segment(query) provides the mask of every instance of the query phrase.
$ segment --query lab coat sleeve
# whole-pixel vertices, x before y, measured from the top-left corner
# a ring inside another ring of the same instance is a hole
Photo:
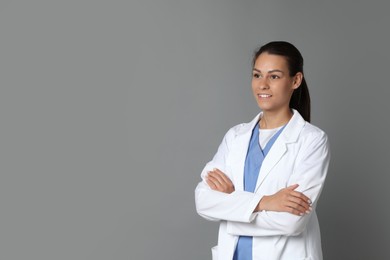
[[[299,184],[297,190],[303,193],[313,201],[312,207],[314,211],[324,183],[328,168],[330,156],[328,140],[326,134],[322,132],[314,138],[307,138],[311,139],[308,144],[302,147],[303,149],[297,157],[294,171],[288,181],[288,185]],[[253,221],[249,223],[243,223],[228,221],[227,232],[233,235],[250,236],[269,236],[280,235],[293,236],[298,235],[304,231],[312,213],[306,214],[303,216],[298,216],[285,212],[262,211],[257,213]]]
[[[234,191],[233,193],[229,194],[217,191],[211,189],[206,182],[205,177],[210,170],[217,168],[226,174],[231,179],[233,179],[226,164],[226,159],[229,152],[229,146],[234,138],[235,134],[234,127],[228,131],[219,147],[217,152],[211,161],[206,164],[201,174],[202,181],[197,186],[195,190],[195,201],[197,213],[205,219],[213,221],[227,220],[229,221],[244,222],[248,223],[253,220],[257,213],[253,213],[253,212],[261,198],[259,194],[243,191]]]

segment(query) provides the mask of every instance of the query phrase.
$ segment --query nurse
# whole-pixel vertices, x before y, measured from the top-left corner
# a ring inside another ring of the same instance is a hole
[[[327,173],[330,156],[327,135],[320,129],[310,123],[310,97],[303,71],[303,58],[297,48],[288,42],[270,42],[256,51],[253,59],[252,92],[261,111],[251,122],[235,126],[227,132],[214,157],[204,168],[201,174],[202,180],[196,187],[195,198],[197,212],[206,219],[219,222],[218,246],[212,249],[213,259],[225,260],[296,259],[322,259],[321,243],[319,226],[315,210]]]

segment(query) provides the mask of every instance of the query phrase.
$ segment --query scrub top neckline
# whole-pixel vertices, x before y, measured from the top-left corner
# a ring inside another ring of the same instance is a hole
[[[259,127],[258,126],[259,131],[269,132],[276,131],[277,131],[284,127],[286,125],[282,125],[282,126],[275,128],[267,129],[263,129]]]

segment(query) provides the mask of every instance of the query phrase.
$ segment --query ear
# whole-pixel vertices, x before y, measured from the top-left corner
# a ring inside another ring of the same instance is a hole
[[[294,76],[293,81],[293,89],[297,89],[301,84],[303,79],[303,74],[300,72],[296,72],[298,73]]]

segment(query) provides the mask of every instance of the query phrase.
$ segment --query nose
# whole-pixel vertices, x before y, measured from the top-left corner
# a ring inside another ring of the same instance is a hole
[[[258,87],[262,90],[264,90],[269,89],[269,88],[268,84],[262,84]]]
[[[265,79],[259,79],[257,83],[257,87],[262,90],[264,90],[269,89],[269,85],[267,80]]]

